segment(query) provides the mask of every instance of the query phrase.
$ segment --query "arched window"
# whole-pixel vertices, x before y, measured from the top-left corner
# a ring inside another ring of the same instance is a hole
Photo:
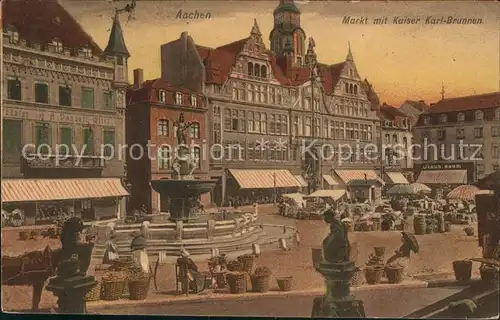
[[[161,102],[166,102],[166,91],[164,90],[159,90],[158,100]]]
[[[500,119],[500,108],[497,108],[495,111],[495,119]]]
[[[446,123],[447,121],[447,116],[446,114],[442,114],[440,117],[440,122],[442,123]]]
[[[349,93],[353,93],[354,89],[353,90],[353,86],[354,85],[350,84],[349,89]]]
[[[397,134],[393,134],[393,143],[397,144],[398,142],[398,138]]]
[[[190,131],[190,137],[193,138],[197,139],[200,138],[200,124],[196,122],[194,122],[191,124]]]
[[[347,83],[345,83],[345,92],[348,93],[349,91],[349,84]]]
[[[183,103],[183,97],[182,93],[178,92],[177,92],[175,96],[176,96],[176,104],[178,105],[182,105]]]
[[[458,113],[457,118],[459,122],[461,122],[465,121],[465,114],[463,113]]]
[[[387,134],[385,136],[385,142],[386,144],[390,144],[390,136],[391,135]]]
[[[254,69],[254,76],[259,77],[260,77],[260,66],[257,64],[255,64]]]
[[[254,71],[254,68],[253,63],[249,62],[247,67],[248,75],[252,76]]]
[[[85,57],[90,58],[92,57],[92,51],[89,47],[85,46],[82,49],[82,50],[84,53]]]
[[[194,147],[193,149],[193,153],[192,155],[196,165],[196,168],[200,168],[201,166],[201,151],[200,147]]]
[[[354,94],[357,94],[358,92],[358,86],[356,85],[354,85]]]
[[[267,70],[266,66],[262,65],[264,66],[261,66],[261,70],[260,75],[261,73],[261,77],[266,78],[267,78]]]
[[[476,111],[475,116],[475,120],[483,120],[484,118],[484,113],[481,111]]]
[[[63,45],[62,41],[58,38],[55,38],[52,40],[52,44],[55,48],[55,52],[59,53],[63,52]]]

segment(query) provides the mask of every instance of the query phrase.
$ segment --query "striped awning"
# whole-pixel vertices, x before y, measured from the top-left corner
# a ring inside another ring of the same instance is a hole
[[[230,172],[239,185],[241,189],[254,189],[277,188],[296,188],[301,186],[297,180],[291,172],[287,170],[256,170],[234,169],[229,169]]]
[[[429,184],[458,184],[462,185],[467,184],[467,170],[423,170],[420,174],[417,180],[418,183]]]
[[[295,177],[301,187],[308,187],[308,184],[301,175],[297,175],[293,176]]]
[[[385,182],[388,184],[409,184],[408,180],[405,177],[401,172],[386,172],[385,174],[386,178]]]
[[[377,181],[381,183],[383,185],[385,184],[383,180],[378,177],[375,171],[371,170],[336,170],[334,171],[346,186],[352,182],[354,182],[363,180],[370,181]]]
[[[120,178],[91,178],[89,179],[28,179],[2,180],[1,184],[2,188],[1,196],[2,202],[26,202],[49,201],[79,199],[88,199],[112,197],[120,197],[129,196],[129,192],[125,189]]]
[[[323,175],[323,179],[326,181],[329,186],[337,186],[342,184],[342,183],[338,181],[339,180],[330,175]]]

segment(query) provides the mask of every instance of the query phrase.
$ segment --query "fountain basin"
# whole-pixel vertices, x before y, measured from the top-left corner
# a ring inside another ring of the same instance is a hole
[[[171,198],[181,198],[194,197],[209,192],[213,189],[217,182],[217,180],[195,180],[197,179],[189,180],[163,179],[158,180],[152,180],[151,185],[154,190],[162,195],[167,196]]]

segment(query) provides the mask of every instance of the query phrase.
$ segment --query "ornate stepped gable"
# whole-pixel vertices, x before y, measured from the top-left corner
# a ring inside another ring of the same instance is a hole
[[[2,23],[4,30],[8,28],[13,28],[19,33],[20,37],[30,43],[50,43],[56,38],[60,39],[64,46],[73,50],[78,50],[85,46],[92,50],[92,55],[101,55],[103,52],[100,47],[96,44],[90,35],[86,33],[76,20],[70,15],[58,1],[48,0],[6,0],[2,2]]]

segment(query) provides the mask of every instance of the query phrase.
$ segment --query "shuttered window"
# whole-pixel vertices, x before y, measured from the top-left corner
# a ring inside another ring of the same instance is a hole
[[[103,94],[103,109],[108,110],[112,110],[113,108],[112,101],[112,97],[111,92],[107,91],[106,90]]]
[[[35,83],[35,102],[39,103],[43,103],[47,104],[49,101],[49,93],[48,84],[42,83]]]
[[[93,146],[94,148],[93,141],[93,133],[91,128],[84,128],[83,130],[84,146],[84,150],[83,154],[85,155],[89,155],[93,153]]]
[[[94,89],[90,88],[82,88],[82,102],[81,104],[82,108],[89,109],[93,109],[94,107]]]
[[[37,152],[42,153],[48,153],[49,151],[50,145],[49,147],[50,141],[50,128],[48,123],[37,123],[35,127],[35,141],[37,149]]]
[[[115,151],[116,153],[115,146],[115,134],[114,130],[104,130],[103,133],[103,138],[104,144],[103,148],[104,152],[104,156],[108,157],[112,156]]]
[[[60,149],[59,153],[63,155],[72,153],[72,147],[73,141],[72,128],[66,127],[62,127],[64,128],[60,128]]]
[[[3,151],[3,161],[6,163],[19,163],[21,154],[22,132],[22,121],[4,119],[3,122],[2,147]]]

